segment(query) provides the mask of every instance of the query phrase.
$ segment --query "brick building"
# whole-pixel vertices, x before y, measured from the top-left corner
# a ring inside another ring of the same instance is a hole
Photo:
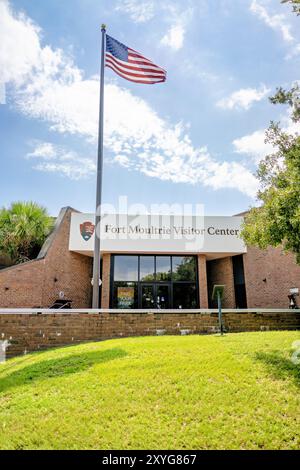
[[[148,216],[109,215],[104,217],[101,227],[101,307],[117,309],[205,309],[215,306],[210,299],[214,283],[226,285],[224,308],[287,308],[289,289],[300,288],[300,267],[296,265],[293,255],[284,253],[280,248],[263,250],[245,246],[239,236],[242,217],[195,217],[177,218],[180,216],[156,216],[150,220]],[[62,209],[56,221],[55,227],[35,260],[19,265],[0,270],[0,308],[50,307],[58,298],[71,299],[73,308],[91,308],[91,285],[94,235],[93,215],[79,213],[70,207]]]

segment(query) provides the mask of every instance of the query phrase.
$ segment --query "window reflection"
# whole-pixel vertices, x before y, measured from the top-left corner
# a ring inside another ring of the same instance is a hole
[[[171,257],[169,256],[157,256],[156,259],[156,280],[159,281],[164,281],[171,280]]]
[[[172,258],[173,278],[174,281],[196,281],[196,261],[194,257],[192,256],[183,257],[177,256]]]
[[[114,281],[138,281],[138,256],[115,256],[114,261]]]
[[[155,273],[154,260],[154,256],[140,256],[140,281],[146,282],[153,281],[155,277],[154,271]]]

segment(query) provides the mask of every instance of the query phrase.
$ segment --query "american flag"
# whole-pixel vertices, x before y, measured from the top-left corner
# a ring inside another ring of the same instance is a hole
[[[120,76],[128,80],[136,83],[153,84],[165,81],[167,74],[165,70],[158,66],[148,59],[143,56],[139,53],[106,34],[106,58],[105,65],[113,70]]]

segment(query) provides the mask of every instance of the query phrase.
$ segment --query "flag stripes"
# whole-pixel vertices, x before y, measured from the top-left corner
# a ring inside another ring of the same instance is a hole
[[[108,35],[106,37],[106,58],[105,65],[110,68],[120,76],[132,82],[148,84],[153,84],[163,82],[166,80],[166,71],[149,60],[136,51],[128,47]]]

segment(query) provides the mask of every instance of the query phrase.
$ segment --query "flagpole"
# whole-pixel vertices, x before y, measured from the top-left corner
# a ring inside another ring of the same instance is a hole
[[[101,28],[102,36],[101,59],[100,82],[100,95],[99,118],[98,145],[97,170],[96,191],[96,200],[95,223],[94,261],[93,262],[93,285],[92,308],[97,309],[99,308],[99,298],[100,276],[100,231],[101,213],[102,191],[103,158],[103,132],[104,100],[104,80],[105,58],[106,25],[102,24]]]

